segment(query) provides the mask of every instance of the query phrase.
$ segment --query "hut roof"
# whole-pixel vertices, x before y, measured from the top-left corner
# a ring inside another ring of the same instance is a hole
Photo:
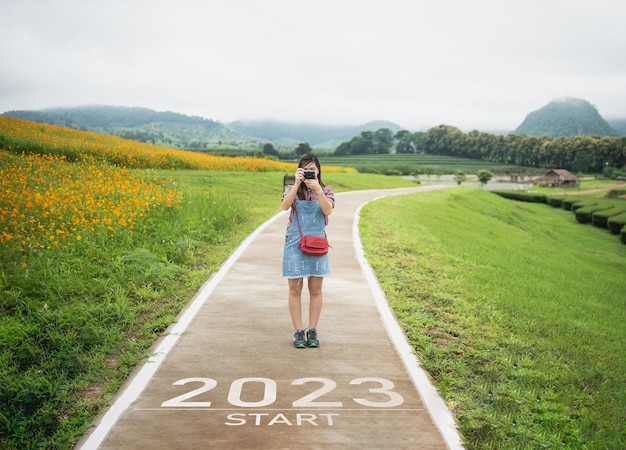
[[[541,178],[553,178],[553,175],[556,175],[559,179],[567,181],[571,180],[574,181],[578,180],[578,177],[566,170],[562,169],[552,169],[545,175]]]

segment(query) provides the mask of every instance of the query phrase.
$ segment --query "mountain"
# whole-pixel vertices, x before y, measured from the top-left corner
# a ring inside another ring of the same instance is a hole
[[[158,112],[147,108],[133,107],[99,106],[81,106],[72,108],[56,108],[34,111],[13,111],[3,114],[26,119],[67,127],[74,127],[78,125],[87,128],[138,128],[160,122],[166,122],[193,125],[199,125],[208,131],[220,125],[217,122],[199,117],[192,117],[173,112]]]
[[[395,132],[402,128],[390,122],[379,121],[357,126],[338,126],[259,120],[237,121],[226,125],[213,120],[171,112],[158,112],[151,109],[136,107],[100,106],[81,106],[70,108],[54,108],[41,110],[9,111],[2,114],[32,121],[105,134],[117,135],[126,138],[175,148],[194,149],[233,148],[258,151],[267,143],[272,143],[278,149],[292,149],[302,142],[308,142],[311,147],[318,150],[333,149],[340,143],[358,135],[363,131],[376,131],[381,128],[388,128]]]
[[[626,136],[626,118],[606,118],[607,121],[611,127],[611,128],[615,130],[619,136]]]
[[[227,124],[230,128],[243,134],[259,137],[273,142],[296,147],[300,142],[308,142],[312,147],[333,148],[342,142],[359,135],[363,131],[376,131],[382,128],[388,128],[394,133],[403,129],[393,122],[375,121],[358,126],[338,126],[303,123],[289,123],[267,120],[241,120]]]
[[[526,118],[514,132],[516,134],[524,134],[534,136],[548,136],[552,137],[585,135],[612,136],[617,136],[617,132],[612,128],[606,120],[601,117],[596,108],[587,101],[582,99],[569,98],[553,101],[541,108],[528,114]]]
[[[151,109],[136,107],[96,106],[82,106],[70,108],[54,108],[41,110],[11,111],[2,114],[32,121],[105,134],[110,134],[141,141],[178,148],[185,147],[197,140],[218,134],[223,125],[215,121],[193,116],[188,116],[173,112],[158,112]]]

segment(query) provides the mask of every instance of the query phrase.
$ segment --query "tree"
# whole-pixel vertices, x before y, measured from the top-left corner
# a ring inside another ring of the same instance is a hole
[[[467,179],[466,174],[465,172],[461,170],[457,170],[455,174],[454,178],[457,184],[457,185],[461,185],[461,183],[466,181]]]
[[[487,184],[489,180],[491,180],[493,176],[493,173],[488,170],[482,169],[477,171],[477,175],[479,179],[479,180],[483,186]]]
[[[351,154],[369,154],[374,153],[374,146],[375,136],[374,132],[370,131],[362,131],[357,139],[353,142],[351,150]]]
[[[393,146],[393,140],[394,138],[393,133],[390,129],[386,128],[381,128],[375,132],[374,137],[374,153],[379,154],[386,154],[390,153]]]
[[[571,164],[571,169],[578,173],[582,173],[589,172],[592,160],[590,155],[586,152],[581,150],[576,153],[574,158]]]
[[[299,144],[297,148],[295,150],[297,156],[301,156],[307,153],[310,153],[312,150],[308,142],[304,142]]]
[[[428,130],[421,143],[424,153],[445,155],[450,156],[465,156],[465,145],[468,141],[464,133],[459,128],[446,125],[439,125]]]
[[[269,143],[266,143],[263,147],[263,153],[267,155],[275,156],[279,156],[278,150],[274,149],[273,144]]]
[[[396,146],[396,153],[417,153],[419,135],[424,133],[412,133],[406,130],[399,130],[393,138],[397,141]]]
[[[335,157],[336,156],[343,156],[351,154],[351,143],[356,139],[358,138],[354,137],[351,141],[347,142],[343,142],[337,146],[337,147],[334,152]]]

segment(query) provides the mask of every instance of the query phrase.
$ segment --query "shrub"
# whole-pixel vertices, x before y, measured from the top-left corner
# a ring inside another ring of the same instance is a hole
[[[594,199],[595,200],[581,200],[572,204],[571,209],[574,212],[581,208],[590,207],[594,206],[599,204],[599,201]]]
[[[574,213],[576,218],[579,223],[590,223],[592,219],[592,214],[596,212],[612,209],[613,205],[606,203],[602,203],[600,204],[596,204],[584,206],[575,209]]]
[[[565,198],[567,199],[563,199],[562,205],[563,209],[567,210],[568,211],[572,209],[572,205],[581,200],[578,198]]]
[[[616,198],[624,196],[626,196],[626,189],[618,189],[616,190],[610,190],[607,194],[606,196],[609,198]]]
[[[547,202],[550,206],[557,207],[561,208],[563,205],[563,201],[565,200],[561,197],[548,197],[547,200]]]
[[[624,226],[621,231],[620,236],[620,241],[624,244],[626,244],[626,226]]]
[[[510,199],[535,203],[547,203],[547,198],[545,195],[525,192],[511,191],[496,191],[495,193],[505,198]]]
[[[589,198],[574,197],[572,198],[563,198],[563,209],[568,210],[572,210],[573,211],[584,206],[588,206],[599,203],[597,199]]]
[[[575,198],[549,197],[537,194],[532,194],[527,192],[509,191],[496,191],[495,194],[508,199],[531,202],[543,202],[554,207],[562,206],[566,210],[570,210],[574,212],[576,219],[579,223],[591,223],[598,227],[609,228],[612,234],[619,234],[621,242],[624,242],[623,233],[622,229],[626,227],[626,203],[622,199],[590,198]]]
[[[626,224],[626,212],[625,212],[618,215],[610,217],[607,222],[609,230],[612,234],[618,235],[623,229]]]
[[[610,217],[618,215],[622,213],[626,212],[626,202],[624,202],[623,208],[618,205],[614,205],[610,208],[602,211],[597,211],[592,214],[591,222],[595,226],[603,228],[608,228],[608,221]]]

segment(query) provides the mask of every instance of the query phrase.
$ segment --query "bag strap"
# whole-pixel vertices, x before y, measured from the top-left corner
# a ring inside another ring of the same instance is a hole
[[[296,200],[294,200],[293,207],[294,212],[296,217],[297,224],[299,229],[300,237],[302,240],[302,233],[300,224],[296,207]]]
[[[297,223],[299,230],[301,240],[302,238],[302,233],[300,224],[297,212],[296,205],[296,201],[294,200],[293,206],[293,210],[295,213]],[[327,237],[327,234],[325,230],[324,231],[324,236]]]

